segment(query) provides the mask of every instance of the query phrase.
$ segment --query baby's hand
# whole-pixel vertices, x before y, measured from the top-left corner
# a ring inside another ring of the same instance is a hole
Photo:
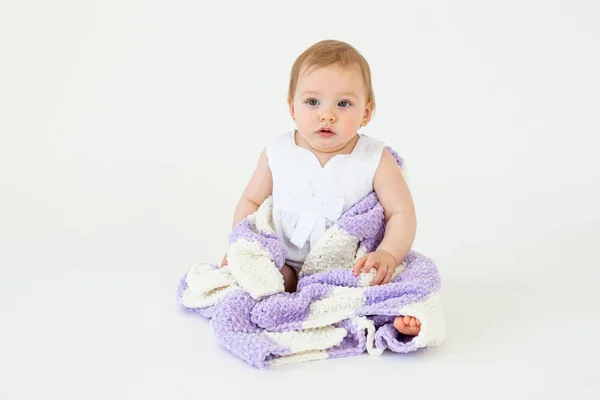
[[[383,250],[376,250],[357,260],[353,270],[355,277],[361,272],[365,272],[367,273],[373,268],[377,269],[377,273],[371,285],[385,284],[390,281],[394,272],[398,265],[393,255]]]

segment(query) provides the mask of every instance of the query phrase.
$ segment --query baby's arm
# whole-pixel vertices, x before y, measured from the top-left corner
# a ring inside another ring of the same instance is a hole
[[[249,215],[257,211],[259,207],[272,193],[272,177],[267,158],[266,151],[264,149],[259,158],[257,166],[238,203],[234,212],[233,227],[235,227],[238,223]]]
[[[258,163],[252,176],[237,204],[234,214],[232,230],[241,220],[258,210],[259,206],[265,201],[268,196],[272,194],[272,177],[267,158],[266,151],[264,149],[259,158]],[[227,253],[221,263],[221,267],[227,265]]]
[[[387,223],[383,240],[377,250],[382,250],[393,255],[397,263],[401,263],[411,248],[416,234],[416,218],[414,204],[410,191],[397,162],[390,152],[384,149],[374,180],[374,189],[384,210],[385,219]]]

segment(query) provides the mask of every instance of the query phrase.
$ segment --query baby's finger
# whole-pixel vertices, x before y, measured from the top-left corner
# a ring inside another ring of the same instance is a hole
[[[367,256],[363,256],[357,260],[354,266],[353,271],[353,272],[356,277],[359,273],[361,268],[364,266],[367,259]]]
[[[381,283],[385,277],[387,270],[385,266],[381,265],[379,269],[378,268],[377,273],[375,277],[372,282],[372,285],[377,285]]]
[[[376,256],[370,255],[370,257],[369,255],[365,264],[364,272],[368,272],[367,273],[374,267],[376,268],[379,266],[379,262]]]
[[[389,283],[391,280],[392,276],[394,272],[394,268],[390,267],[388,267],[387,272],[384,279],[382,283],[385,284]]]

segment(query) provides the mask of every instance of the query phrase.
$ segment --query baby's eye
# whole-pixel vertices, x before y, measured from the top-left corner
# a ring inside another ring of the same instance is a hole
[[[348,101],[340,101],[338,104],[338,106],[345,108],[346,108],[350,106],[350,102]]]
[[[314,106],[318,105],[318,100],[316,99],[309,99],[305,101],[307,102],[305,103],[307,103],[312,106]]]

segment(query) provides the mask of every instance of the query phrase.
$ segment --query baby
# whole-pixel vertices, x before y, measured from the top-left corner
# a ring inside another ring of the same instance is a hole
[[[376,275],[372,284],[384,284],[390,281],[396,268],[404,259],[413,244],[416,231],[416,219],[412,197],[397,162],[382,142],[356,132],[369,123],[375,108],[375,103],[369,64],[357,50],[347,43],[331,40],[315,43],[297,58],[292,68],[288,97],[289,110],[297,129],[276,136],[265,148],[260,156],[257,166],[235,209],[233,226],[256,211],[269,196],[273,195],[273,219],[277,235],[283,239],[287,253],[286,262],[281,269],[286,291],[294,293],[304,259],[324,233],[339,217],[371,192],[375,191],[384,210],[384,216],[387,223],[384,238],[376,250],[359,259],[354,266],[354,275],[376,269]],[[399,316],[394,321],[395,328],[405,335],[418,335],[421,323],[415,317]],[[227,265],[227,255],[221,265]]]

